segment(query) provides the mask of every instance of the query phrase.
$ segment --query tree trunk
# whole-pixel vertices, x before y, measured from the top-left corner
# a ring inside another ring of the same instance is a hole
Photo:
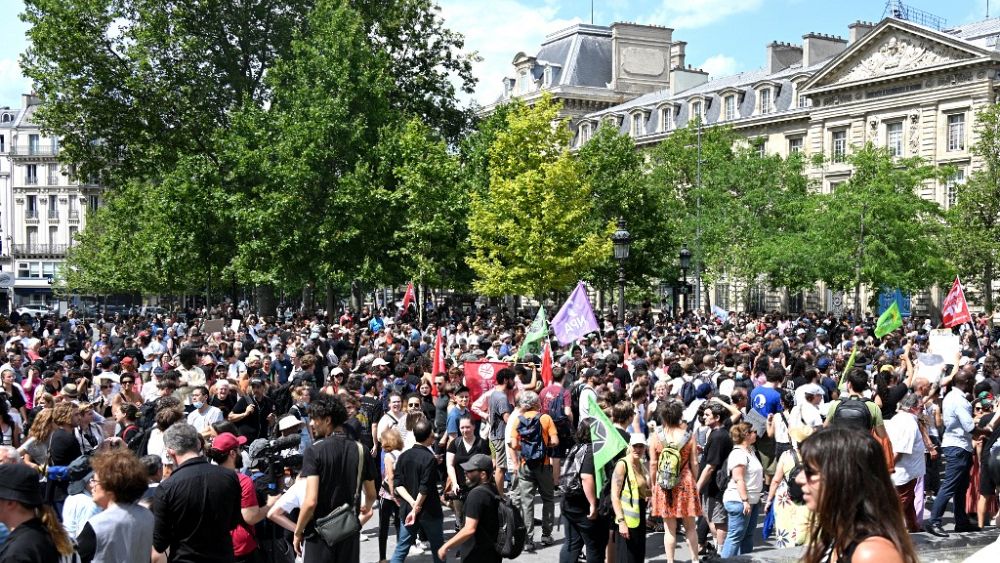
[[[337,317],[335,309],[335,293],[333,285],[330,283],[326,284],[325,308],[328,321],[333,322]]]
[[[363,295],[360,281],[356,280],[352,280],[351,285],[351,307],[355,312],[359,312],[363,305]]]
[[[992,286],[994,277],[992,263],[987,263],[984,269],[983,283],[984,308],[986,312],[992,319],[993,311],[993,290]]]

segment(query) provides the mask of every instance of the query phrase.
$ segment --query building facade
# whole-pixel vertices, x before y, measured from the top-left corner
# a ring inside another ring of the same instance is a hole
[[[59,139],[44,133],[32,117],[42,102],[37,96],[29,94],[22,97],[22,105],[18,110],[0,109],[0,189],[0,222],[2,245],[0,256],[0,270],[13,274],[14,286],[7,293],[6,305],[13,308],[28,305],[54,305],[53,281],[58,278],[68,248],[74,243],[75,235],[84,228],[88,213],[100,204],[100,189],[97,184],[75,177],[71,170],[59,162]]]
[[[748,139],[754,139],[764,151],[785,156],[795,152],[826,156],[824,164],[809,171],[816,188],[827,192],[850,177],[852,170],[845,157],[855,148],[871,142],[901,157],[920,156],[930,163],[955,166],[957,173],[946,181],[925,183],[918,194],[949,208],[965,179],[982,164],[970,149],[978,141],[973,123],[978,109],[997,102],[1000,77],[1000,17],[948,29],[938,29],[895,18],[887,18],[876,24],[858,21],[848,27],[847,38],[819,33],[805,33],[799,43],[774,42],[766,46],[761,69],[710,80],[707,74],[682,66],[671,66],[664,87],[574,119],[575,146],[583,146],[597,127],[611,126],[633,137],[639,147],[655,145],[675,130],[699,119],[706,127],[724,123]],[[833,310],[853,308],[853,294],[833,293],[818,285],[816,290],[793,295],[754,284],[726,283],[725,278],[713,288],[702,288],[714,304],[733,309]],[[944,295],[937,289],[912,296],[914,313],[931,313]]]

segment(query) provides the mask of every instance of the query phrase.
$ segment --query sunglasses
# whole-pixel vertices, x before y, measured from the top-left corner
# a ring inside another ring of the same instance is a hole
[[[413,408],[417,408],[421,405],[418,403],[410,403],[409,402],[408,407]]]
[[[100,389],[110,389],[111,387],[111,385],[100,385]]]

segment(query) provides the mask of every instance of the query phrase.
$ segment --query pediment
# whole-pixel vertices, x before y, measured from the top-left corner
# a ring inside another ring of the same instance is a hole
[[[809,81],[805,88],[812,90],[864,82],[931,69],[981,58],[990,55],[978,47],[944,34],[923,28],[909,28],[906,23],[888,19],[860,41],[833,59]]]

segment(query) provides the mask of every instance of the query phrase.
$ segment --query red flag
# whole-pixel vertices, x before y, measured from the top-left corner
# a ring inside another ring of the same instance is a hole
[[[464,370],[465,384],[470,393],[470,405],[478,399],[485,393],[495,386],[495,373],[504,368],[510,367],[510,363],[486,360],[478,362],[464,362]]]
[[[545,387],[551,384],[553,379],[552,368],[552,359],[551,344],[546,341],[543,350],[541,369],[541,378]]]
[[[439,327],[437,334],[434,351],[434,355],[432,367],[432,379],[438,374],[446,371],[445,356],[444,357],[443,329]],[[438,390],[437,385],[434,385],[432,380],[431,390],[432,392],[432,396],[436,398],[438,397]]]
[[[408,306],[413,302],[415,298],[414,287],[412,283],[413,282],[409,282],[404,296],[401,308],[401,313],[406,313],[408,310]]]
[[[952,287],[942,305],[942,318],[944,326],[949,328],[958,325],[971,321],[971,316],[961,283],[957,276]]]

